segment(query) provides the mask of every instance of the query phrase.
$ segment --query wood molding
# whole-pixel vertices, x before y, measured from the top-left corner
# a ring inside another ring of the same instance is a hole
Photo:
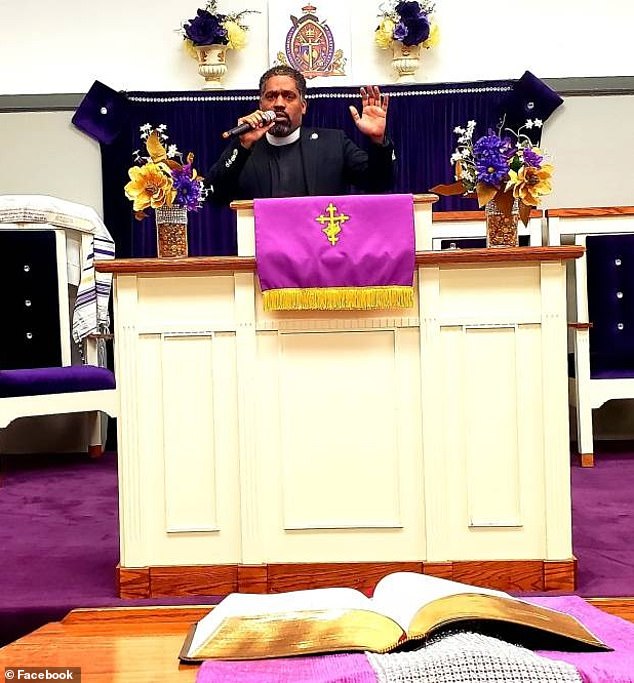
[[[509,262],[559,261],[580,258],[586,249],[579,245],[564,245],[562,246],[489,248],[417,252],[415,260],[416,265],[423,266],[465,264],[481,264]],[[254,257],[217,256],[215,257],[193,257],[164,259],[154,258],[142,258],[118,259],[95,262],[95,268],[98,272],[111,273],[121,275],[163,273],[187,273],[215,271],[220,272],[247,272],[255,270],[256,265]]]
[[[162,273],[169,272],[179,273],[208,271],[229,272],[255,271],[255,259],[251,257],[225,256],[206,256],[204,257],[165,258],[137,258],[106,260],[95,260],[95,268],[98,272],[124,274]]]
[[[591,322],[584,323],[576,322],[569,322],[568,325],[568,329],[585,330],[592,329],[593,327],[593,323]]]
[[[412,194],[414,204],[433,204],[439,200],[439,195],[432,193],[427,193],[423,194]],[[229,204],[230,208],[236,211],[252,210],[254,201],[255,200],[234,200]]]
[[[634,215],[634,206],[616,206],[614,207],[597,207],[575,208],[547,209],[546,214],[548,218],[573,218],[596,217],[615,216],[624,215],[622,216]]]
[[[582,468],[590,468],[594,467],[594,453],[579,453],[579,463]]]
[[[236,565],[219,565],[215,566],[190,566],[185,568],[178,566],[149,567],[151,597],[161,597],[175,595],[187,596],[206,595],[210,596],[223,595],[239,590],[238,581],[238,569]]]
[[[174,596],[223,596],[233,591],[256,593],[276,593],[295,590],[340,586],[355,588],[367,594],[371,594],[378,580],[387,574],[398,571],[418,572],[466,583],[513,592],[546,591],[573,591],[575,586],[576,558],[559,561],[535,560],[504,560],[436,562],[283,563],[256,565],[231,565],[152,567],[129,569],[118,567],[119,598],[150,598]]]
[[[571,572],[570,561],[544,561],[544,590],[549,591],[554,591],[573,592],[576,588],[577,562],[576,558],[572,558],[573,567]]]
[[[444,222],[467,221],[481,221],[485,220],[485,210],[461,210],[459,211],[434,211],[432,215],[432,222]],[[529,216],[531,218],[543,218],[543,211],[539,210],[531,210]]]
[[[130,599],[135,599],[149,597],[151,594],[149,574],[149,568],[125,568],[118,565],[116,573],[118,595],[123,598]]]
[[[491,263],[505,263],[555,261],[569,260],[581,257],[586,249],[580,245],[564,245],[563,246],[519,247],[481,248],[418,252],[415,260],[417,266],[447,266],[457,264],[470,264],[487,265]]]

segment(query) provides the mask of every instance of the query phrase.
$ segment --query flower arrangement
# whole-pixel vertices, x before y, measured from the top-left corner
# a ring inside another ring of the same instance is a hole
[[[433,17],[435,6],[433,0],[391,0],[381,4],[379,8],[380,23],[375,30],[375,42],[380,48],[385,49],[390,47],[394,41],[400,42],[406,46],[421,46],[428,49],[437,44],[439,35],[438,26]]]
[[[523,223],[527,224],[531,208],[537,207],[543,196],[552,191],[551,181],[553,166],[545,161],[545,156],[541,149],[533,144],[529,136],[522,131],[543,126],[540,119],[529,119],[516,131],[501,126],[497,132],[490,129],[487,134],[474,141],[475,121],[469,121],[466,127],[457,126],[454,131],[458,136],[458,144],[450,160],[455,166],[455,183],[435,186],[430,191],[445,195],[461,194],[477,198],[480,208],[494,199],[503,215],[510,215],[515,199],[519,204],[519,215]]]
[[[185,22],[180,29],[187,46],[191,50],[195,46],[218,44],[225,45],[229,48],[238,50],[246,46],[248,26],[242,21],[244,16],[251,13],[259,13],[255,10],[246,10],[224,14],[220,13],[217,8],[217,0],[208,0],[203,8],[199,8],[195,17]]]
[[[142,155],[140,150],[135,150],[133,154],[135,165],[128,170],[130,180],[124,187],[125,194],[133,203],[135,218],[141,220],[147,216],[145,210],[149,208],[178,207],[183,208],[187,211],[196,211],[201,208],[208,191],[203,185],[203,177],[199,176],[193,165],[194,155],[190,151],[185,159],[175,144],[167,144],[168,136],[165,123],[155,127],[147,123],[140,127],[141,139],[144,140],[148,156]]]

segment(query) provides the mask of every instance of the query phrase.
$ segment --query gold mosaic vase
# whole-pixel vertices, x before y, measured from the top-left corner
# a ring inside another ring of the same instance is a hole
[[[167,206],[155,209],[155,216],[157,231],[157,258],[188,257],[187,222],[187,210],[183,207]]]
[[[507,214],[501,211],[494,198],[485,205],[486,231],[486,247],[515,247],[519,245],[518,231],[519,215],[519,204],[517,198],[513,202],[511,212]]]

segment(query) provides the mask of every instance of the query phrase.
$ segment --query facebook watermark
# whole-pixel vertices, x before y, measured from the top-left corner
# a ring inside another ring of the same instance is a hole
[[[4,673],[5,681],[64,681],[81,682],[81,668],[77,667],[6,667]]]

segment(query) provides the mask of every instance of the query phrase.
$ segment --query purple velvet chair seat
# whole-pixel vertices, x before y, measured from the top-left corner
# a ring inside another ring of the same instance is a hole
[[[0,370],[0,398],[82,392],[112,389],[116,386],[114,374],[107,368],[88,365],[77,365],[73,366],[7,370]]]

